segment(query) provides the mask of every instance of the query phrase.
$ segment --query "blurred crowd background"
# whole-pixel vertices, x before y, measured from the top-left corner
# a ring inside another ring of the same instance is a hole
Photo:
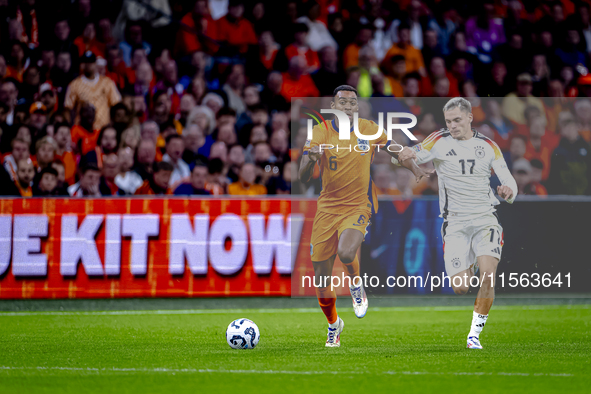
[[[590,56],[591,50],[590,1],[504,0],[461,1],[457,0],[315,0],[301,1],[192,0],[0,0],[0,185],[0,194],[21,196],[202,195],[259,195],[319,192],[319,179],[307,188],[292,179],[300,157],[295,141],[304,129],[300,113],[291,107],[291,98],[331,96],[334,88],[345,83],[357,87],[360,98],[396,98],[417,115],[419,122],[413,133],[421,138],[444,126],[441,110],[425,104],[433,97],[468,97],[473,104],[476,129],[499,144],[523,194],[591,194],[591,92]],[[381,193],[404,196],[437,194],[436,176],[417,185],[407,170],[396,170],[381,157],[373,167],[373,178]]]

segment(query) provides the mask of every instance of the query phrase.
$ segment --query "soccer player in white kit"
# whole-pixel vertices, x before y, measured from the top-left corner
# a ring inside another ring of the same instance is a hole
[[[470,281],[476,270],[480,270],[480,287],[475,303],[471,328],[467,340],[467,347],[471,349],[482,349],[479,338],[494,300],[494,282],[497,266],[500,260],[503,243],[503,232],[495,207],[499,203],[490,186],[491,168],[496,173],[502,185],[497,188],[497,194],[509,203],[513,202],[517,194],[517,186],[496,143],[471,128],[473,118],[470,101],[457,97],[448,101],[444,107],[443,111],[447,128],[433,133],[419,144],[410,148],[405,147],[397,159],[391,158],[394,164],[410,159],[415,159],[418,165],[433,160],[438,177],[441,216],[444,220],[442,232],[445,266],[447,274],[451,279],[452,288],[456,294],[464,294],[469,290]]]

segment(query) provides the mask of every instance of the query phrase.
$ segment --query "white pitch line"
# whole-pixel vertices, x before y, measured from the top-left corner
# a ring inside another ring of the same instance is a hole
[[[212,373],[253,374],[317,375],[339,375],[366,374],[366,372],[356,371],[324,371],[270,370],[236,370],[214,369],[197,369],[185,368],[181,369],[169,368],[103,368],[61,367],[22,367],[0,366],[0,371],[23,370],[48,371],[97,372],[95,373],[108,372],[128,372],[151,373],[187,373],[191,374],[200,373]],[[573,377],[576,375],[570,374],[542,373],[517,373],[495,372],[440,372],[418,371],[382,371],[377,374],[398,375],[434,375],[479,376],[508,376],[531,377]]]
[[[321,308],[267,308],[265,309],[209,309],[165,310],[133,310],[111,311],[34,311],[12,312],[0,312],[0,317],[29,316],[91,316],[146,315],[196,315],[219,314],[254,313],[264,314],[285,313],[319,313]],[[462,311],[471,310],[473,306],[435,306],[431,307],[374,307],[369,309],[370,312],[417,312]],[[556,310],[560,309],[583,310],[591,309],[591,305],[584,304],[580,305],[530,305],[496,306],[492,308],[495,310]]]

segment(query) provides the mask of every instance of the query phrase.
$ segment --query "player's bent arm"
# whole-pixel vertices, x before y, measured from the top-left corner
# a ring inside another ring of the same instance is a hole
[[[313,173],[314,167],[317,161],[312,160],[309,155],[303,155],[301,160],[298,174],[300,181],[304,183],[308,183]]]
[[[518,193],[518,188],[516,182],[508,168],[504,159],[494,160],[492,164],[492,167],[499,180],[503,186],[508,186],[512,192],[512,196],[505,200],[509,203],[513,203]]]

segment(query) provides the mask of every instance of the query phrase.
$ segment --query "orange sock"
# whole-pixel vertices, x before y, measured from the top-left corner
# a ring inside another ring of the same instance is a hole
[[[329,287],[322,288],[316,287],[316,292],[318,299],[319,304],[328,321],[329,324],[333,324],[337,321],[336,300],[336,292]]]
[[[360,275],[360,269],[359,260],[357,255],[356,253],[354,260],[351,262],[347,264],[343,264],[345,270],[347,274],[351,279],[351,284],[354,285],[355,283],[354,281],[355,277],[361,276]]]

